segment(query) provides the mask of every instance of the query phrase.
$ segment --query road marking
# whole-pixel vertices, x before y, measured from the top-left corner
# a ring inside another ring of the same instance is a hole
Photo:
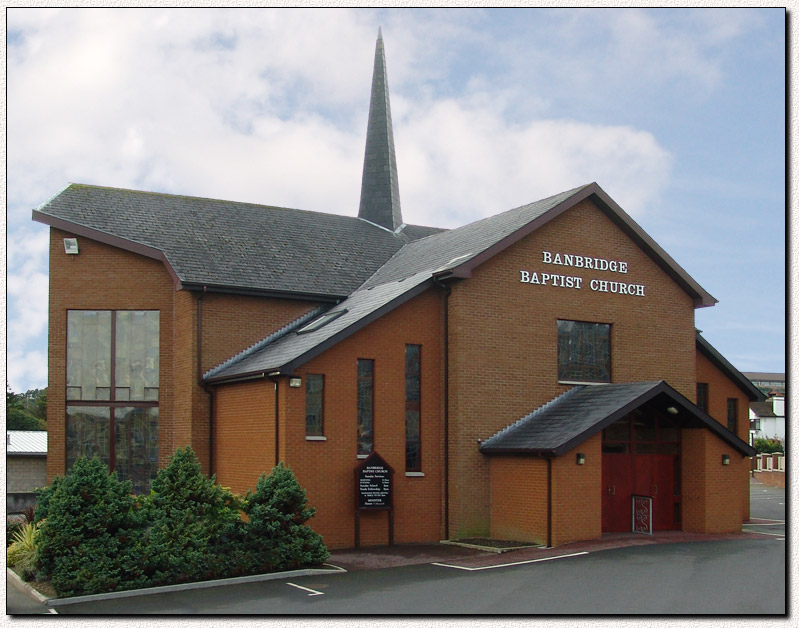
[[[779,520],[764,518],[758,517],[753,518],[758,521],[764,521],[780,523],[784,524],[786,520]],[[764,525],[766,524],[745,523],[745,525]]]
[[[287,585],[290,586],[309,592],[308,596],[324,595],[324,593],[292,583],[288,582]]]
[[[477,567],[468,567],[434,562],[433,565],[469,571],[475,571],[498,568],[520,565],[540,562],[583,555],[587,554],[590,552],[584,551],[576,553],[556,556],[509,563]]]
[[[786,523],[784,521],[776,522],[776,521],[773,523],[746,523],[742,525],[747,526],[772,526]]]
[[[759,531],[757,531],[743,530],[744,533],[749,533],[753,534],[766,535],[780,537],[780,538],[776,540],[784,540],[786,535],[782,534],[777,534]]]

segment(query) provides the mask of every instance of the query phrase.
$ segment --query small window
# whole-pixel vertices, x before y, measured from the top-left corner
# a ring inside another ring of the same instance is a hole
[[[316,374],[307,374],[306,378],[306,436],[323,436],[323,430],[324,424],[323,420],[324,382],[324,376]]]
[[[737,398],[728,398],[727,403],[727,426],[729,430],[735,434],[737,434],[738,400]]]
[[[342,310],[338,310],[334,312],[328,312],[313,320],[308,324],[297,330],[297,334],[309,333],[317,330],[331,322],[349,311],[344,309]]]
[[[558,338],[558,380],[565,382],[581,382],[602,383],[611,382],[610,335],[610,324],[557,320]]]
[[[420,361],[421,345],[406,345],[405,360],[406,369],[405,388],[405,416],[406,438],[406,472],[421,471],[421,374]]]
[[[696,387],[696,396],[697,400],[696,405],[703,411],[707,413],[708,409],[708,399],[709,387],[708,383],[697,383]]]
[[[357,359],[357,455],[363,456],[369,454],[373,451],[374,443],[373,423],[374,415],[374,360],[368,359]]]

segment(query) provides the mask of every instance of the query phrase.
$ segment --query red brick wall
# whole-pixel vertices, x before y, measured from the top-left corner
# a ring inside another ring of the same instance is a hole
[[[727,424],[727,398],[734,398],[738,399],[737,431],[736,435],[745,442],[749,443],[749,399],[741,389],[721,371],[703,354],[696,350],[696,362],[697,382],[703,382],[708,384],[708,413],[726,428]],[[742,515],[744,520],[749,518],[750,499],[749,492],[749,472],[748,463],[740,470],[740,493]]]
[[[214,426],[215,440],[215,469],[218,482],[239,494],[253,490],[261,473],[269,473],[275,464],[274,416],[275,392],[273,382],[269,380],[259,380],[235,385],[216,387]]]
[[[67,311],[71,309],[100,310],[140,309],[160,310],[160,333],[162,338],[171,338],[173,330],[173,303],[174,285],[167,271],[160,262],[90,240],[79,236],[79,255],[68,255],[64,253],[63,238],[77,236],[53,228],[50,235],[48,357],[48,402],[47,406],[48,440],[47,475],[49,483],[55,475],[64,475],[66,461],[65,425],[66,347]],[[174,393],[170,373],[173,366],[172,343],[162,341],[159,359],[161,371],[159,421],[159,463],[163,465],[171,453],[173,426]]]
[[[553,460],[552,471],[553,494],[552,499],[552,534],[551,545],[556,546],[575,541],[601,538],[602,518],[602,486],[601,433],[595,435],[565,454]],[[576,465],[576,456],[577,452],[585,454],[585,465]]]
[[[309,362],[296,372],[304,378],[302,388],[289,388],[285,379],[280,381],[280,456],[295,473],[317,513],[309,524],[323,535],[329,548],[350,547],[354,544],[354,516],[355,510],[354,469],[362,461],[357,458],[356,363],[359,358],[374,359],[374,449],[394,468],[395,543],[439,541],[443,536],[442,522],[443,478],[442,373],[441,292],[433,288],[396,309]],[[421,364],[422,477],[406,477],[405,472],[405,344],[422,344]],[[305,438],[305,377],[307,373],[325,374],[324,409],[324,441],[310,441]],[[386,544],[388,540],[387,512],[363,512],[361,516],[361,542],[363,546]]]
[[[602,213],[586,200],[477,268],[471,278],[454,285],[450,302],[450,410],[452,467],[450,476],[451,514],[451,536],[486,535],[489,531],[489,464],[487,458],[476,452],[476,439],[484,439],[570,388],[557,382],[557,319],[611,323],[612,382],[664,380],[691,399],[695,393],[695,336],[692,299]],[[542,250],[593,256],[629,262],[629,273],[621,274],[542,264]],[[584,277],[581,290],[520,283],[520,270],[554,273]],[[593,292],[587,285],[592,278],[622,280],[646,285],[646,297]]]
[[[547,519],[548,497],[547,462],[544,458],[526,456],[492,456],[490,460],[491,524],[490,532],[492,538],[529,542],[547,545]]]
[[[159,465],[163,467],[176,448],[190,446],[196,451],[205,471],[209,472],[210,398],[198,382],[197,355],[197,294],[182,290],[176,291],[174,282],[161,262],[78,236],[80,253],[76,255],[65,255],[62,238],[76,236],[51,228],[50,256],[48,414],[50,451],[48,457],[48,480],[65,472],[65,398],[66,312],[70,309],[154,309],[160,311],[161,354],[160,359]],[[207,370],[249,346],[318,305],[303,301],[220,294],[206,294],[203,300],[202,370]]]
[[[749,459],[741,455],[706,429],[682,429],[682,528],[686,531],[707,533],[740,532],[743,515],[741,495],[741,481],[749,467]],[[721,462],[723,453],[730,456],[730,464],[725,466]]]

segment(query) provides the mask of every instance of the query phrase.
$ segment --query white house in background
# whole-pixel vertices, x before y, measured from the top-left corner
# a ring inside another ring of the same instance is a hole
[[[765,402],[750,402],[749,416],[750,420],[750,432],[752,439],[757,438],[774,438],[784,441],[786,432],[785,417],[785,397],[781,395],[776,395],[769,397]]]

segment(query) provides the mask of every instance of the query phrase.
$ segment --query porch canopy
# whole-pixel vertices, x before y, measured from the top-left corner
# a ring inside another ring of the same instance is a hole
[[[656,382],[643,382],[576,386],[490,437],[480,445],[480,451],[486,455],[523,454],[552,457],[563,455],[604,428],[643,406],[661,412],[668,412],[671,420],[680,427],[709,430],[743,456],[754,456],[755,450],[665,382],[661,380]]]

